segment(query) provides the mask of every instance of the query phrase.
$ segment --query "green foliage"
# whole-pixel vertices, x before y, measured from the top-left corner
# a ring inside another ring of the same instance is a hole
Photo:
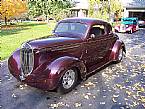
[[[95,8],[96,5],[99,4],[100,4],[100,0],[89,0],[89,16],[92,17],[96,17]]]
[[[9,57],[12,52],[21,46],[22,43],[29,40],[41,37],[47,36],[51,34],[52,34],[52,30],[53,30],[56,23],[54,22],[49,22],[48,24],[44,23],[34,22],[22,22],[24,23],[19,23],[16,25],[10,25],[6,27],[2,27],[2,29],[0,33],[0,54],[1,58],[0,61],[1,59],[3,60]]]
[[[45,18],[50,17],[57,19],[55,20],[60,20],[61,18],[66,17],[67,14],[68,16],[68,9],[72,7],[73,5],[74,4],[67,0],[31,0],[28,2],[29,8],[29,15],[35,17],[42,15],[44,15],[47,17]]]
[[[89,6],[90,4],[89,12],[89,16],[92,17],[100,18],[105,20],[109,20],[109,18],[111,14],[115,14],[115,16],[119,16],[121,13],[122,8],[123,8],[119,0],[89,0]]]
[[[121,17],[121,13],[123,9],[123,7],[120,2],[119,0],[111,0],[111,12],[115,13],[116,17]]]

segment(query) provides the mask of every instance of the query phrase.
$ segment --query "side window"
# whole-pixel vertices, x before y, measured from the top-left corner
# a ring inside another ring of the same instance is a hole
[[[104,31],[105,29],[105,34],[109,34],[113,33],[112,30],[112,29],[111,25],[106,25]]]
[[[105,29],[104,25],[96,25],[92,26],[92,27],[90,31],[90,37],[93,33],[95,37],[97,37],[105,34],[105,30],[103,29]]]
[[[133,20],[133,24],[137,24],[137,21],[135,20]]]

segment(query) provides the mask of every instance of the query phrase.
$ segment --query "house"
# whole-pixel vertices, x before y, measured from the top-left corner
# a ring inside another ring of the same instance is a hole
[[[145,21],[145,0],[128,0],[124,1],[126,0],[121,0],[123,5],[124,9],[123,17],[137,17],[142,20],[144,19]]]
[[[74,7],[70,9],[71,13],[71,17],[87,17],[88,15],[89,5],[88,0],[74,0],[76,4],[75,7]]]
[[[75,7],[74,7],[70,9],[71,15],[71,17],[88,17],[89,7],[89,0],[73,0],[75,3]],[[96,12],[101,9],[102,6],[103,8],[103,4],[106,3],[110,3],[110,0],[99,0],[101,1],[100,4],[97,4],[97,1],[96,4],[94,6],[94,13],[98,13]],[[107,15],[110,15],[108,16],[112,18],[111,14],[112,16],[112,13]],[[114,19],[114,15],[113,13],[113,17]]]

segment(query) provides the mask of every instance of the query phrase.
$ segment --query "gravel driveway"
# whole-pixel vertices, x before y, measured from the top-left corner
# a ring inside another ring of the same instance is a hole
[[[126,56],[121,63],[117,64],[112,64],[96,72],[92,75],[85,81],[81,83],[71,92],[65,95],[60,95],[55,92],[45,92],[41,90],[27,86],[26,84],[22,84],[12,77],[8,70],[7,65],[7,61],[1,62],[0,73],[0,109],[57,109],[76,109],[74,108],[81,109],[145,109],[145,29],[141,29],[133,34],[124,34],[118,33],[121,39],[125,42],[127,50]]]

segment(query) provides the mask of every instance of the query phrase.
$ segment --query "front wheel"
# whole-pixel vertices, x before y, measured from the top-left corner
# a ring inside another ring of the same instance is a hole
[[[129,33],[132,34],[133,33],[133,29],[131,29]]]
[[[61,78],[60,82],[59,83],[58,89],[57,89],[60,94],[64,94],[70,92],[74,87],[75,89],[76,84],[77,86],[78,78],[78,73],[76,69],[75,68],[71,68],[73,69],[66,70]]]

